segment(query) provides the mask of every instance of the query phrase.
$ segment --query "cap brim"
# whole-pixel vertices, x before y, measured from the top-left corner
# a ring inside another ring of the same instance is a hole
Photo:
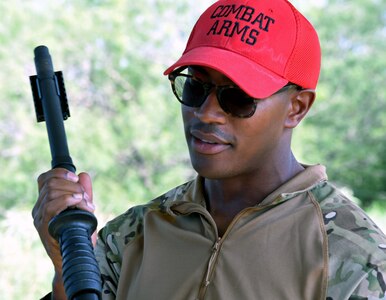
[[[288,83],[288,80],[283,78],[241,55],[224,49],[204,46],[206,47],[197,47],[183,54],[181,58],[164,72],[164,75],[167,75],[177,68],[183,66],[195,65],[209,67],[218,71],[225,75],[243,90],[252,97],[257,98],[267,98],[273,94]]]

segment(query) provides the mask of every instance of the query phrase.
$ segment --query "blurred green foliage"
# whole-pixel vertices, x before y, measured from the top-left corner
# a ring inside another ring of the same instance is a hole
[[[295,141],[303,156],[309,162],[319,161],[327,166],[330,179],[341,185],[349,186],[365,208],[374,205],[385,207],[386,197],[386,59],[385,51],[386,47],[386,1],[380,0],[354,1],[330,0],[328,4],[309,12],[320,36],[323,53],[322,70],[318,92],[318,98],[309,116],[304,123]]]
[[[50,167],[50,156],[45,123],[36,124],[28,76],[34,74],[33,49],[41,43],[49,47],[56,70],[63,70],[69,101],[71,116],[65,123],[71,155],[78,170],[89,172],[92,177],[100,224],[136,203],[147,201],[174,186],[193,177],[182,129],[178,104],[171,93],[168,81],[161,73],[182,53],[190,30],[201,11],[213,1],[129,0],[16,0],[0,2],[0,66],[0,224],[1,238],[7,246],[0,249],[0,265],[3,270],[12,269],[22,270],[23,275],[12,273],[0,279],[0,299],[35,299],[49,290],[50,264],[46,259],[29,215],[37,196],[36,177]],[[317,100],[308,117],[295,132],[293,146],[297,158],[306,163],[321,163],[327,165],[330,179],[339,185],[348,187],[365,207],[373,208],[380,217],[385,212],[386,188],[386,88],[386,2],[382,0],[332,0],[303,2],[292,1],[308,16],[319,32],[323,51],[323,65]],[[27,284],[30,278],[40,278],[33,284]]]

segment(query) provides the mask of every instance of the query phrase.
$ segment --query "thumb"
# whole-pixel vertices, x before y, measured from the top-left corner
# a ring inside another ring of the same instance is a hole
[[[84,190],[84,191],[88,196],[85,197],[87,202],[92,203],[93,201],[92,183],[90,175],[87,173],[86,173],[83,172],[78,175],[79,177],[79,182],[82,186]]]
[[[88,197],[87,198],[88,206],[90,206],[89,204],[94,202],[93,201],[92,183],[90,175],[87,173],[83,172],[78,175],[79,177],[79,182],[82,186],[84,188],[84,192],[87,193]],[[97,231],[95,231],[91,236],[91,240],[94,247],[96,246],[97,235]],[[92,204],[92,207],[96,207],[94,206]]]

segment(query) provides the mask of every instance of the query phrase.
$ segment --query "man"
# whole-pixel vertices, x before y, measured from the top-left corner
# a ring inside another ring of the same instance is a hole
[[[320,45],[314,27],[286,0],[219,0],[203,13],[194,27],[182,57],[165,71],[171,82],[174,94],[181,103],[186,138],[192,164],[198,175],[196,179],[177,187],[147,204],[134,207],[110,222],[100,232],[95,251],[103,279],[103,299],[362,299],[386,299],[386,237],[364,212],[328,182],[324,167],[320,165],[308,166],[298,163],[291,151],[291,131],[301,122],[314,102],[320,67]],[[47,222],[63,209],[73,206],[93,212],[91,181],[86,173],[76,175],[62,169],[55,169],[39,176],[39,198],[33,212],[35,225],[55,268],[53,287],[53,299],[65,299],[61,277],[61,259],[57,244],[47,233]]]

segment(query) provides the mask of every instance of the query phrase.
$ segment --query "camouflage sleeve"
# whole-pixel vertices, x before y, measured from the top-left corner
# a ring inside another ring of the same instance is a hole
[[[115,299],[117,291],[119,279],[121,273],[122,255],[125,247],[128,243],[142,234],[143,222],[144,213],[149,209],[147,205],[134,206],[126,212],[115,219],[107,223],[106,226],[99,231],[97,245],[95,251],[102,278],[102,299],[105,300]]]
[[[380,229],[360,207],[332,186],[326,185],[323,190],[324,195],[319,195],[326,231],[328,237],[329,259],[329,279],[327,300],[347,299],[356,300],[364,299],[373,300],[386,299],[386,237]]]
[[[368,273],[366,277],[363,278],[358,285],[355,290],[352,294],[349,299],[361,299],[382,300],[386,300],[386,261],[382,264],[377,266],[372,266],[372,271]]]
[[[111,251],[107,241],[106,227],[100,231],[95,250],[96,257],[100,269],[102,280],[102,299],[107,300],[111,300],[116,298],[116,293],[118,281],[120,270],[113,265],[117,266],[118,262],[111,258]]]

